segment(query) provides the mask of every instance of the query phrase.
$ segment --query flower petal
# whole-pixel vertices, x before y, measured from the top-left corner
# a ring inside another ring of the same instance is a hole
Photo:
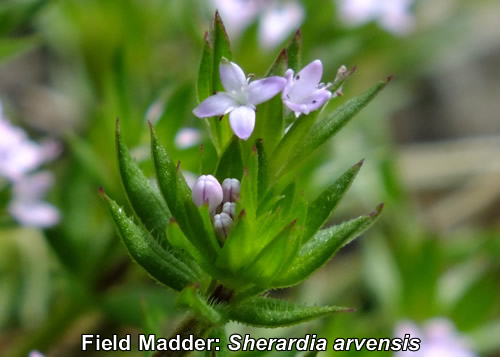
[[[263,79],[254,81],[249,84],[248,89],[248,103],[250,104],[257,105],[270,99],[283,90],[286,83],[286,79],[282,77],[274,76]]]
[[[309,96],[316,88],[320,82],[322,75],[323,69],[322,64],[320,60],[315,60],[302,69],[294,78],[293,84],[289,90],[287,99],[297,102],[304,98]]]
[[[55,225],[60,219],[60,213],[55,207],[45,202],[39,201],[32,201],[14,200],[9,205],[8,209],[11,215],[20,223],[25,226],[45,228],[43,227],[49,227]]]
[[[317,89],[313,94],[299,102],[293,102],[289,100],[284,100],[285,105],[289,108],[294,111],[298,117],[301,113],[308,114],[313,111],[316,110],[326,103],[332,96],[332,94],[329,90],[325,89]]]
[[[246,140],[250,137],[254,129],[255,123],[255,110],[248,106],[240,106],[230,112],[229,117],[230,125],[235,135],[241,139]]]
[[[223,58],[219,66],[220,78],[223,86],[227,92],[234,94],[241,91],[247,87],[247,82],[245,74],[241,68],[238,65]]]
[[[222,115],[226,113],[233,108],[238,105],[235,100],[225,93],[221,92],[211,96],[207,98],[201,103],[193,110],[193,114],[199,118],[203,118]]]

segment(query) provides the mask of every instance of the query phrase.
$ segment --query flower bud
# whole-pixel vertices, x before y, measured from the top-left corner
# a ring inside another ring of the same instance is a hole
[[[240,183],[237,179],[233,178],[227,178],[223,181],[222,185],[223,195],[223,202],[234,202],[238,200],[240,196]]]
[[[198,206],[208,203],[210,211],[214,211],[220,204],[222,202],[223,194],[221,186],[215,177],[211,175],[203,175],[198,178],[192,189],[192,198],[194,203]]]
[[[233,224],[233,221],[229,215],[223,212],[214,216],[214,230],[218,237],[223,239],[225,240],[229,234]]]
[[[228,214],[233,220],[234,218],[236,207],[236,203],[232,202],[225,202],[223,205],[222,212]]]

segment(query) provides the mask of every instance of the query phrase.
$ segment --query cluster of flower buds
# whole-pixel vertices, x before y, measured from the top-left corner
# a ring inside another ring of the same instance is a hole
[[[193,112],[199,118],[218,116],[229,114],[230,125],[233,131],[240,139],[247,140],[251,135],[255,126],[256,106],[272,98],[281,92],[283,103],[299,117],[301,113],[306,115],[320,108],[331,98],[335,96],[329,89],[332,85],[320,83],[323,72],[323,67],[320,60],[316,60],[307,65],[296,76],[291,68],[285,72],[285,77],[274,76],[250,82],[250,77],[246,78],[244,71],[235,63],[223,58],[219,67],[221,82],[227,92],[219,92],[205,99]]]
[[[221,185],[215,177],[211,175],[201,175],[192,188],[192,200],[198,207],[204,204],[208,205],[213,222],[214,231],[221,240],[225,240],[230,233],[233,223],[236,207],[236,202],[240,196],[240,181],[234,178],[226,178]]]

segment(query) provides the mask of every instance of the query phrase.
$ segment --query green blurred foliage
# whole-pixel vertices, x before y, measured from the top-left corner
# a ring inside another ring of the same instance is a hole
[[[216,167],[216,149],[211,145],[206,125],[190,113],[197,103],[195,81],[199,68],[204,30],[208,28],[213,14],[206,1],[73,0],[7,0],[0,2],[0,66],[12,65],[31,55],[42,62],[43,74],[33,84],[62,95],[70,105],[69,115],[59,117],[44,129],[66,145],[62,156],[49,166],[57,175],[57,183],[50,197],[64,215],[60,225],[43,232],[0,223],[0,355],[21,357],[34,348],[55,355],[78,355],[80,333],[123,333],[129,331],[160,334],[172,329],[181,313],[173,308],[172,294],[153,283],[143,271],[131,264],[119,241],[97,191],[100,185],[131,213],[121,188],[113,138],[116,118],[120,117],[124,141],[149,177],[154,169],[148,155],[149,136],[146,121],[153,120],[158,135],[172,157],[180,159],[183,168],[198,175],[209,170],[200,164]],[[332,179],[365,156],[366,161],[357,181],[332,220],[336,223],[370,209],[373,202],[386,202],[386,209],[379,225],[303,286],[275,293],[305,301],[356,307],[357,311],[304,326],[252,334],[296,337],[314,332],[333,340],[338,337],[391,337],[396,322],[407,318],[420,322],[435,316],[448,316],[475,344],[484,357],[499,354],[500,301],[499,297],[500,250],[498,225],[473,227],[443,234],[426,226],[419,216],[416,204],[396,171],[397,149],[387,116],[410,101],[415,80],[424,74],[434,75],[441,62],[446,62],[455,48],[459,48],[472,30],[470,18],[480,6],[493,6],[494,1],[469,2],[456,0],[442,18],[405,37],[395,37],[372,23],[350,29],[339,23],[333,1],[302,1],[307,14],[302,29],[304,49],[303,64],[320,57],[325,67],[325,78],[333,79],[340,64],[359,67],[344,87],[345,96],[331,101],[330,106],[336,106],[393,72],[395,79],[386,92],[337,137],[294,170],[295,183],[314,198]],[[268,51],[259,48],[255,23],[233,45],[233,59],[248,73],[264,76],[280,50]],[[182,150],[173,143],[179,129],[186,126],[202,129],[203,153],[198,145]],[[433,2],[423,1],[415,3],[415,14],[424,16]],[[241,331],[240,327],[232,326],[230,331]],[[35,124],[32,133],[41,134]],[[370,352],[370,356],[389,354]],[[349,356],[360,352],[342,352]]]

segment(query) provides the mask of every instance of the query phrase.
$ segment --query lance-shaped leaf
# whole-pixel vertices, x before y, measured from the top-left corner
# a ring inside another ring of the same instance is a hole
[[[165,243],[166,235],[165,237],[166,228],[171,218],[168,208],[160,193],[149,181],[130,154],[120,135],[119,120],[116,120],[116,148],[118,156],[118,163],[123,185],[130,203],[135,213],[147,230],[162,243]]]
[[[223,57],[231,61],[232,57],[229,40],[223,23],[219,13],[216,11],[214,19],[214,25],[212,34],[214,51],[213,56],[213,84],[212,88],[216,91],[223,91],[224,89],[222,85],[220,80],[219,65]]]
[[[291,127],[280,142],[270,157],[270,175],[277,178],[282,174],[287,166],[292,166],[297,163],[291,160],[290,154],[296,151],[297,147],[302,145],[303,141],[311,130],[320,111],[316,110],[307,115],[303,115],[296,119]]]
[[[214,94],[215,92],[224,91],[220,78],[220,72],[219,67],[222,57],[226,58],[227,60],[231,60],[232,56],[228,37],[221,18],[217,11],[215,14],[213,25],[213,29],[211,33],[213,49],[212,58],[212,78],[211,91],[210,95]],[[208,119],[212,138],[215,147],[218,154],[221,155],[223,149],[231,139],[233,134],[229,124],[229,120],[219,120],[215,117]]]
[[[167,152],[159,143],[153,128],[151,126],[152,154],[160,190],[173,216],[186,236],[197,249],[210,261],[214,260],[217,252],[220,248],[217,242],[212,239],[210,235],[206,232],[203,220],[198,209],[192,201],[191,195],[191,191],[182,174],[173,163]]]
[[[296,221],[293,221],[280,232],[260,253],[253,262],[242,270],[240,274],[243,278],[248,279],[260,286],[268,286],[270,281],[285,267],[290,265],[298,252],[302,230],[296,225]]]
[[[228,144],[224,150],[222,155],[219,159],[216,170],[215,175],[219,182],[223,182],[224,179],[229,178],[236,178],[240,181],[243,173],[243,164],[242,160],[241,149],[238,138],[234,135],[232,139]]]
[[[257,118],[253,136],[256,138],[262,139],[267,153],[271,153],[282,138],[284,129],[284,115],[283,104],[280,94],[259,105],[256,116]],[[283,50],[278,57],[268,72],[265,77],[274,76],[283,76],[287,68],[287,55],[286,50]]]
[[[361,94],[347,101],[324,118],[317,122],[312,128],[305,140],[301,141],[295,149],[287,162],[287,166],[284,171],[290,168],[291,162],[295,165],[302,160],[306,158],[317,148],[338,132],[344,126],[363,108],[374,99],[377,94],[391,81],[391,76],[386,81],[382,81],[373,87]]]
[[[257,140],[256,145],[257,152],[258,158],[258,190],[257,194],[258,194],[259,203],[263,198],[267,189],[268,185],[268,175],[269,177],[268,168],[268,162],[267,157],[262,140]]]
[[[222,324],[228,320],[224,315],[222,308],[218,309],[215,308],[216,305],[211,304],[207,301],[205,297],[201,296],[195,286],[188,286],[182,290],[177,299],[176,302],[178,306],[189,308],[193,312],[199,317],[201,317],[212,324],[218,325]]]
[[[287,47],[286,47],[288,58],[288,67],[296,72],[301,68],[301,32],[299,28],[291,39]]]
[[[299,284],[331,259],[339,249],[356,238],[370,227],[378,218],[384,205],[379,205],[376,210],[369,214],[320,231],[310,240],[303,245],[298,255],[292,263],[291,266],[272,282],[271,286],[274,288],[291,286]]]
[[[105,195],[101,188],[101,194],[106,204],[121,238],[132,258],[148,272],[153,278],[175,290],[179,291],[189,284],[198,282],[200,278],[200,273],[194,264],[189,264],[176,255],[170,250],[163,249],[157,241],[143,228],[135,224],[115,202]]]
[[[313,236],[322,226],[327,221],[329,217],[351,185],[360,169],[364,161],[361,161],[353,166],[339,177],[308,206],[308,213],[304,235],[304,239],[307,240]]]
[[[230,270],[234,273],[252,261],[250,260],[256,256],[255,250],[257,249],[255,237],[252,231],[252,228],[249,224],[245,209],[240,213],[233,229],[223,247],[218,257],[216,264],[219,268]]]
[[[213,48],[208,32],[206,32],[204,36],[202,55],[198,76],[197,83],[197,93],[198,101],[201,102],[213,94],[213,77],[214,67],[213,52]]]
[[[245,300],[231,308],[229,312],[229,319],[244,323],[252,326],[273,328],[292,325],[319,318],[335,313],[342,312],[347,312],[354,311],[350,308],[334,306],[309,306],[293,304],[283,300],[264,297],[253,297]]]

